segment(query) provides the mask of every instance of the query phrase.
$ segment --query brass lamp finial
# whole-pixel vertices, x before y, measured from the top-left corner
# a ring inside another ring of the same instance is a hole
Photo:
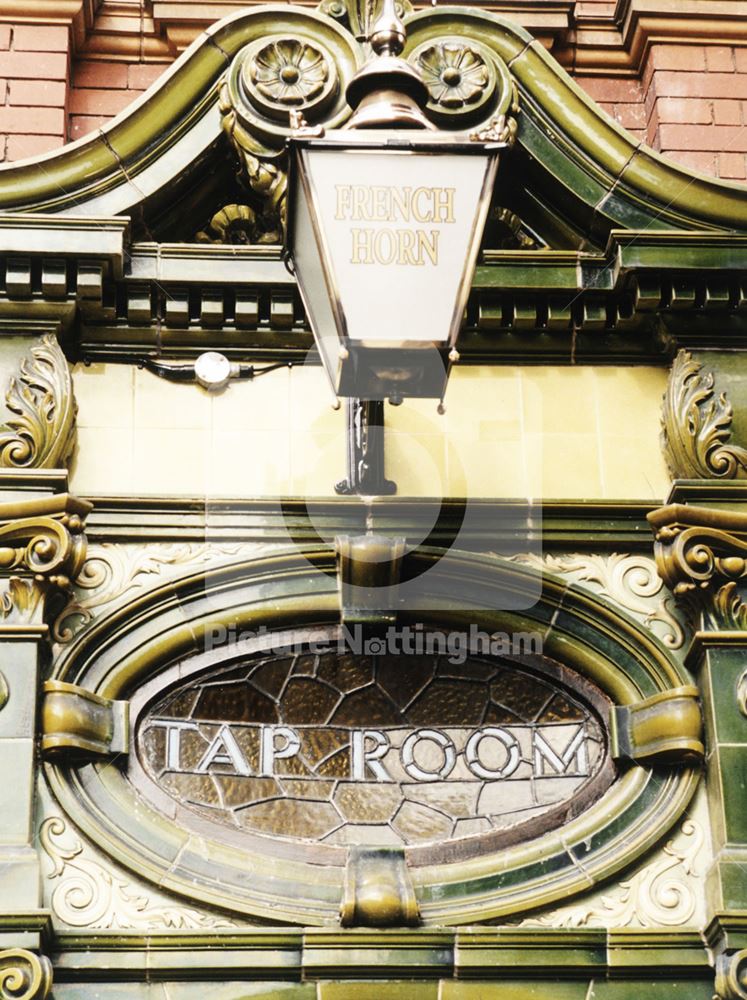
[[[422,113],[429,97],[427,86],[416,69],[400,57],[406,42],[406,30],[396,11],[395,0],[383,0],[381,10],[368,36],[374,55],[351,80],[346,92],[347,101],[355,110],[346,128],[351,129],[386,128],[427,129],[432,130],[436,127]]]
[[[406,40],[406,33],[404,25],[398,15],[396,9],[395,0],[383,0],[382,8],[369,36],[369,41],[376,56],[399,56],[404,48]]]

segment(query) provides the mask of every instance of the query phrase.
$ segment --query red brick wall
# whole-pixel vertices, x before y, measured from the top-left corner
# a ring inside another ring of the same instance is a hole
[[[639,140],[647,141],[647,116],[642,85],[640,81],[630,78],[608,77],[576,76],[576,81],[607,113]]]
[[[0,24],[0,160],[13,161],[47,152],[88,134],[122,111],[162,73],[167,63],[110,62],[89,58],[70,57],[70,29],[64,25]]]
[[[594,75],[588,70],[576,75],[577,83],[632,135],[688,167],[723,178],[743,181],[747,179],[747,48],[686,42],[651,43],[646,49],[640,80],[631,75]],[[123,110],[157,78],[169,63],[160,50],[154,57],[162,61],[128,61],[121,56],[110,59],[70,56],[70,28],[60,25],[0,24],[0,158],[12,161],[44,152],[86,135]],[[575,11],[578,25],[613,24],[613,0],[578,0]],[[565,65],[574,66],[572,35],[557,42]],[[141,44],[141,60],[147,49]]]
[[[688,168],[725,179],[744,181],[747,177],[747,47],[669,43],[649,45],[641,81],[629,78],[578,76],[577,81],[613,118],[634,135],[665,155]]]
[[[4,159],[13,160],[36,155],[61,146],[67,139],[67,81],[69,77],[69,33],[66,27],[41,25],[0,25],[0,94],[3,100],[0,110],[0,153]]]
[[[648,142],[655,148],[688,167],[727,179],[745,180],[747,174],[747,47],[660,44],[651,46],[643,76],[643,80],[648,118]]]

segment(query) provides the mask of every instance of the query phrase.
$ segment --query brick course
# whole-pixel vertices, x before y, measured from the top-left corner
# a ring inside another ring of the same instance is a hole
[[[644,141],[688,168],[738,181],[744,180],[747,149],[747,45],[710,44],[696,38],[683,38],[682,42],[652,40],[645,52],[639,79],[623,75],[594,75],[588,72],[576,74],[576,82],[637,140]],[[105,58],[94,55],[71,56],[70,30],[61,24],[0,24],[0,154],[11,160],[44,152],[96,130],[122,111],[161,76],[168,63]],[[574,14],[581,24],[612,18],[613,0],[577,0]],[[571,41],[562,41],[564,65],[573,66],[574,54]],[[147,50],[141,47],[140,58],[148,58]]]
[[[38,156],[56,149],[64,145],[61,137],[46,135],[8,135],[7,140],[7,147],[5,147],[5,158],[9,161],[13,161]],[[2,141],[5,142],[5,136]]]
[[[12,39],[14,51],[43,52],[55,52],[67,54],[69,43],[69,34],[67,28],[60,26],[26,25],[16,25],[13,29]]]
[[[80,88],[72,88],[70,92],[69,110],[72,115],[105,115],[112,116],[117,114],[130,104],[137,94],[127,90],[115,90]]]
[[[19,106],[43,106],[64,108],[67,91],[66,85],[63,81],[27,80],[14,80],[10,82],[8,98],[10,104]]]
[[[23,52],[15,51],[0,51],[0,75],[9,79],[26,79],[37,80],[41,79],[67,81],[68,76],[68,56],[64,53],[37,53]]]
[[[90,60],[81,60],[74,65],[72,87],[77,88],[118,89],[127,89],[129,67],[124,63],[101,62]]]

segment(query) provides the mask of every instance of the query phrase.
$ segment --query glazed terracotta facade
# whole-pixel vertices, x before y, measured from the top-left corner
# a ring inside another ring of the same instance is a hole
[[[406,8],[404,60],[421,72],[429,92],[423,113],[440,131],[498,145],[499,169],[441,414],[434,399],[364,400],[336,410],[286,252],[288,139],[338,130],[351,120],[346,87],[367,61],[372,11],[364,4],[153,3],[1,0],[4,164],[0,169],[0,989],[1,1000],[349,1000],[745,1000],[747,957],[747,361],[747,187],[743,186],[747,127],[747,21],[735,2],[548,3]],[[404,227],[414,194],[380,187],[397,205]],[[435,252],[403,263],[426,269]]]

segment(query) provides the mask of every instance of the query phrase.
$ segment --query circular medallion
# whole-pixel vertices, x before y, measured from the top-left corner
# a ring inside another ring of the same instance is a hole
[[[429,108],[435,112],[451,116],[479,109],[495,94],[496,74],[493,60],[474,43],[466,44],[460,40],[445,39],[435,42],[427,42],[417,47],[409,57],[409,61],[420,71],[429,91]]]
[[[295,38],[279,38],[252,46],[244,59],[240,75],[240,87],[246,99],[257,108],[272,117],[285,119],[291,109],[306,110],[317,107],[330,97],[337,86],[337,75],[333,64],[319,48],[304,40]]]

